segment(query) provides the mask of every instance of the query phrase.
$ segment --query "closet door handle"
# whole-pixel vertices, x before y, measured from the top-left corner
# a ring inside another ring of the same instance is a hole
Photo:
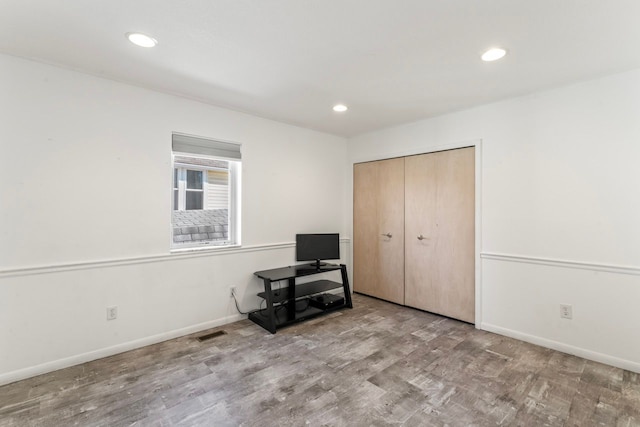
[[[390,233],[385,233],[387,234],[382,234],[382,236],[384,236],[388,238],[392,238],[392,234]]]
[[[417,239],[421,241],[427,239],[425,240],[429,240],[429,238],[425,237],[421,234],[418,237],[417,235]]]

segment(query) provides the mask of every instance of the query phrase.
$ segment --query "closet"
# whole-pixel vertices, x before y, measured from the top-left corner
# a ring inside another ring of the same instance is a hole
[[[473,323],[475,316],[475,148],[464,148],[406,157],[354,164],[354,291],[386,300]]]
[[[404,159],[398,158],[354,165],[354,244],[354,257],[353,261],[354,279],[358,280],[359,285],[356,291],[403,305],[405,288],[404,281]]]

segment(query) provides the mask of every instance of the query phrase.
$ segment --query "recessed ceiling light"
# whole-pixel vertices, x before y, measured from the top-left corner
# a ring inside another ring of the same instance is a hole
[[[507,51],[501,48],[492,48],[488,50],[481,56],[482,61],[483,60],[488,62],[497,60],[505,56],[506,52]]]
[[[129,41],[138,46],[147,48],[157,46],[157,40],[147,35],[140,33],[127,33],[126,36]]]
[[[342,104],[338,104],[333,107],[333,111],[338,112],[344,112],[348,110],[348,107]]]

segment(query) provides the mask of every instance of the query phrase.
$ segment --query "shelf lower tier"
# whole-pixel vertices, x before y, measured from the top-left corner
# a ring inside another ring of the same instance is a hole
[[[304,310],[298,311],[289,310],[285,305],[279,306],[274,308],[275,316],[276,328],[278,328],[302,321],[324,314],[343,308],[347,307],[346,303],[323,310],[309,305]],[[266,308],[249,314],[249,319],[269,330],[269,319]]]
[[[343,284],[330,280],[319,280],[296,285],[295,288],[295,298],[297,298],[325,292],[334,289],[342,288]],[[290,299],[288,286],[283,288],[272,290],[273,298],[273,303],[280,303]],[[262,298],[266,298],[266,292],[261,292],[256,295]]]

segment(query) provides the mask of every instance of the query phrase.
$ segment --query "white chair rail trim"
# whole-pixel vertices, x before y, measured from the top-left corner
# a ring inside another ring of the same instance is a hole
[[[290,248],[295,248],[295,242],[282,242],[280,243],[262,244],[224,248],[217,248],[187,251],[175,252],[168,254],[163,254],[139,257],[133,257],[81,262],[75,263],[64,263],[52,265],[36,266],[7,269],[0,269],[0,279],[5,278],[22,276],[54,273],[67,271],[114,267],[128,265],[182,260],[186,259],[219,256],[238,254],[260,251],[274,250]],[[350,238],[340,238],[340,244],[350,244]]]
[[[636,275],[640,275],[640,267],[587,262],[579,261],[550,258],[536,257],[522,255],[486,252],[481,252],[481,259],[524,263],[550,266],[564,268],[579,269],[597,271],[621,274]]]

